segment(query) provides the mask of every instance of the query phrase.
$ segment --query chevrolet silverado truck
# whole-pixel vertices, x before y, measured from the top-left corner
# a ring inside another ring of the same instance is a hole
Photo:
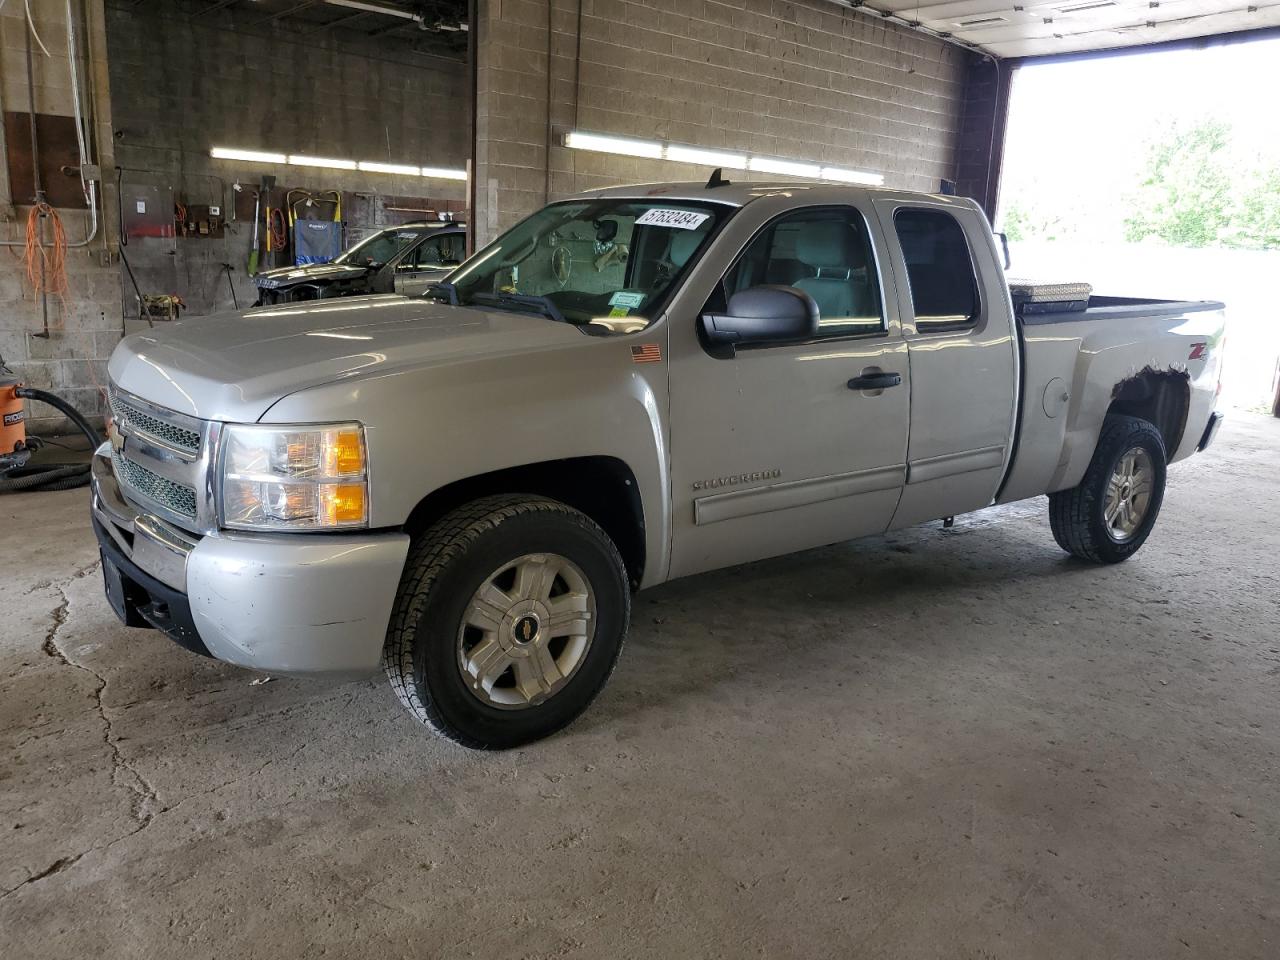
[[[255,273],[253,280],[259,292],[256,306],[377,293],[419,294],[457,267],[465,254],[466,226],[455,221],[432,221],[403,224],[382,230],[365,238],[330,262],[273,268]]]
[[[92,512],[109,602],[124,623],[161,629],[188,649],[271,675],[365,676],[382,668],[409,713],[438,733],[475,748],[506,748],[553,733],[581,713],[609,678],[624,642],[632,593],[677,578],[1047,494],[1051,532],[1062,549],[1086,562],[1115,563],[1134,555],[1160,512],[1168,465],[1207,447],[1214,437],[1224,323],[1222,304],[1113,298],[1007,283],[999,247],[980,208],[967,199],[818,183],[727,183],[715,176],[709,184],[654,184],[598,190],[545,206],[460,265],[424,297],[370,296],[183,321],[124,339],[109,361],[112,425],[93,462]]]

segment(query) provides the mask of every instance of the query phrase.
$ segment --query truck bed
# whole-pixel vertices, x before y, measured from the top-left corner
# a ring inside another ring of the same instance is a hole
[[[1021,348],[1021,404],[1014,459],[997,501],[1006,502],[1075,486],[1085,471],[1110,404],[1121,384],[1146,373],[1187,378],[1188,389],[1187,427],[1167,450],[1170,463],[1193,453],[1215,400],[1218,369],[1217,363],[1193,363],[1221,340],[1224,322],[1224,305],[1214,301],[1187,301],[1089,295],[1087,308],[1018,314],[1017,325]]]

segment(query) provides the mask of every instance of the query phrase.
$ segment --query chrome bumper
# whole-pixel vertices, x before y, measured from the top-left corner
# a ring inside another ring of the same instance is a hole
[[[104,443],[94,453],[91,464],[92,513],[126,557],[146,573],[168,586],[183,593],[187,592],[187,565],[189,557],[198,542],[197,538],[153,516],[142,513],[123,497],[112,468],[110,443]]]
[[[409,537],[400,532],[343,535],[311,534],[262,535],[226,533],[195,537],[139,510],[122,496],[112,469],[109,443],[94,454],[92,465],[92,514],[127,563],[180,594],[190,610],[191,626],[210,656],[230,663],[278,675],[362,677],[378,670],[386,632],[409,546]]]

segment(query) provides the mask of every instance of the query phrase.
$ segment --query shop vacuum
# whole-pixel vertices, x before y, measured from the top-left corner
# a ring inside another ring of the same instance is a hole
[[[101,438],[84,416],[73,406],[54,394],[38,389],[27,387],[0,360],[0,412],[2,419],[0,426],[0,493],[23,491],[70,489],[88,484],[90,464],[28,464],[32,455],[43,443],[40,439],[26,436],[24,400],[33,400],[57,408],[88,437],[91,451],[99,445]]]

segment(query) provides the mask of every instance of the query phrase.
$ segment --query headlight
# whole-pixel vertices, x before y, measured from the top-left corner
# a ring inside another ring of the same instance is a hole
[[[368,521],[368,489],[363,428],[357,422],[319,426],[226,425],[222,433],[220,503],[223,526],[236,529],[323,530],[366,526]]]

